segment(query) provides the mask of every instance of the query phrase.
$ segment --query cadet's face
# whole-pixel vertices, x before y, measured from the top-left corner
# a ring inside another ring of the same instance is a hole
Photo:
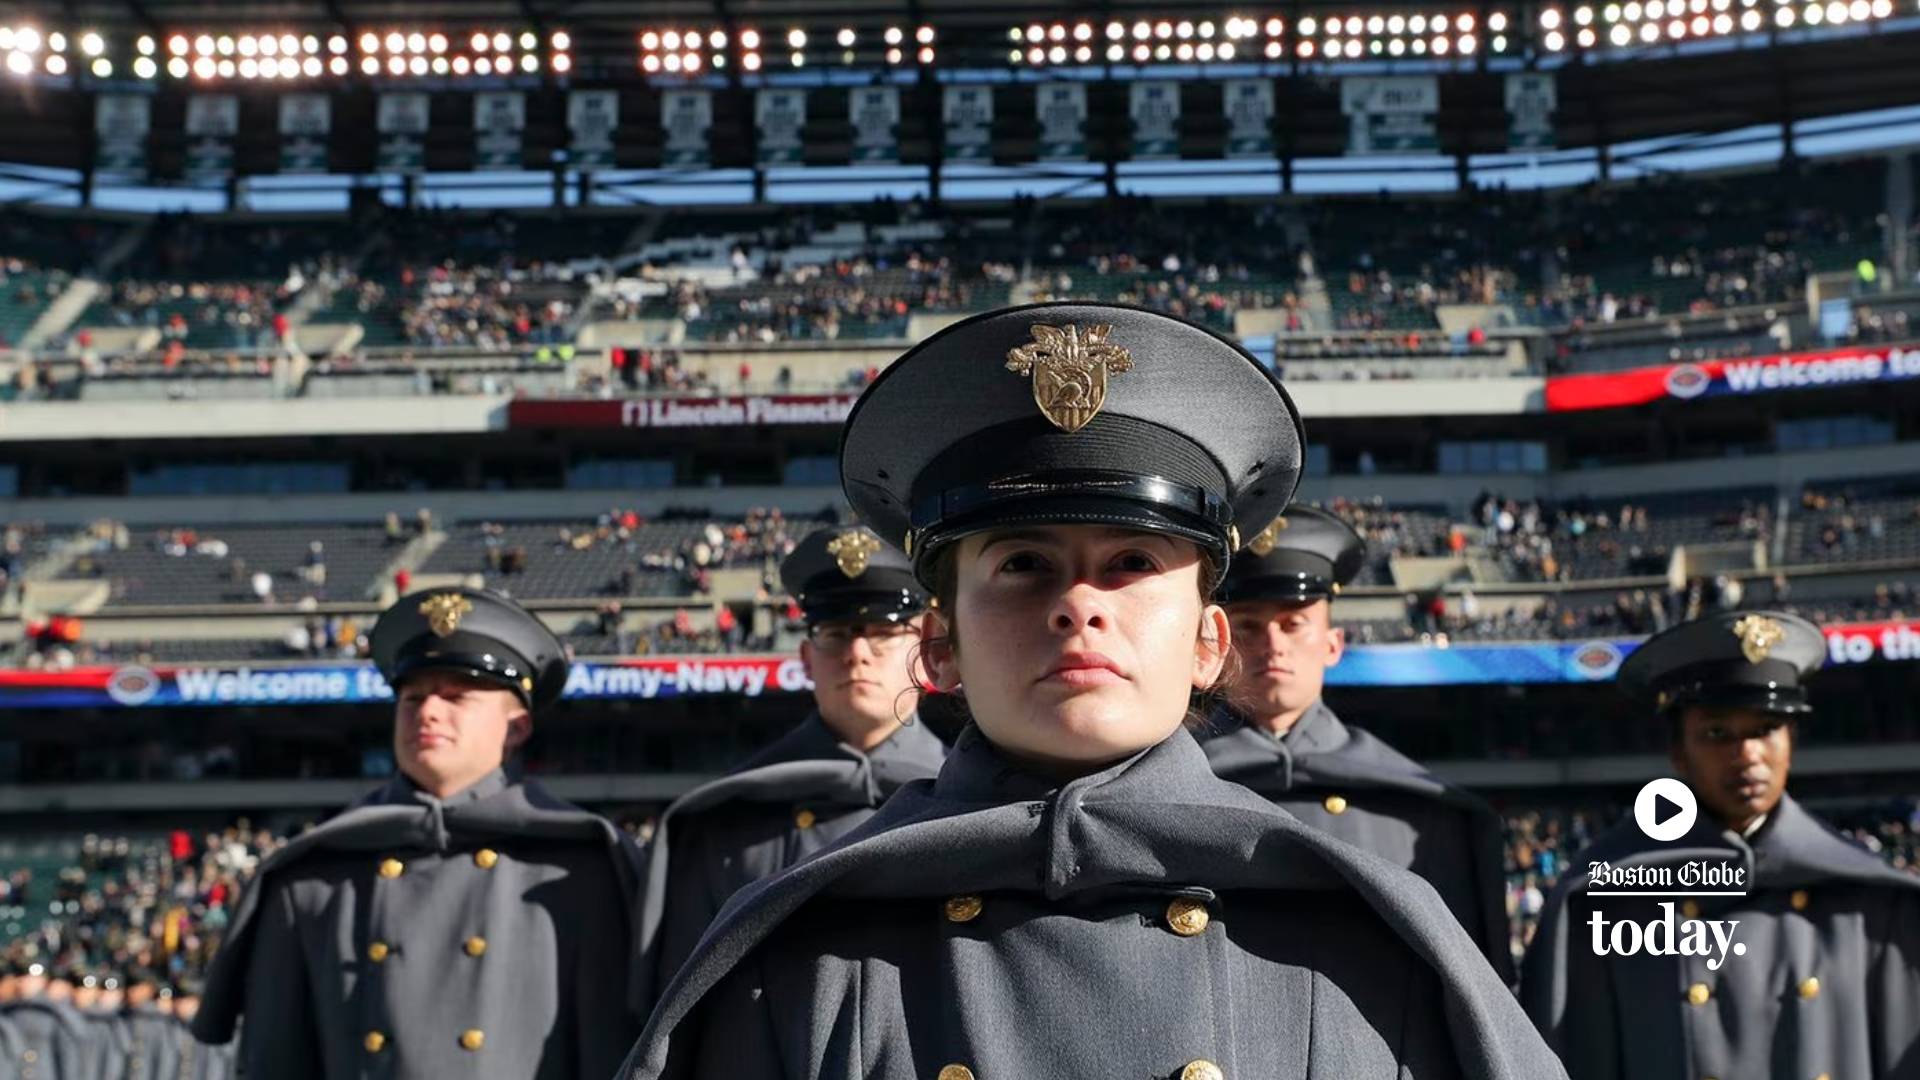
[[[191,1021],[197,1014],[201,1000],[194,996],[184,995],[174,997],[172,1011],[174,1016],[183,1022]]]
[[[1688,706],[1683,712],[1679,743],[1673,749],[1672,760],[1681,778],[1688,783],[1708,812],[1725,826],[1738,828],[1771,811],[1782,797],[1791,765],[1792,731],[1786,717],[1753,709]]]
[[[424,789],[451,793],[476,781],[501,765],[507,753],[526,739],[532,722],[523,703],[513,692],[489,683],[450,672],[428,671],[404,680],[395,709],[394,748],[400,770]]]
[[[958,626],[957,651],[929,650],[930,663],[943,690],[961,684],[970,712],[986,736],[1010,755],[1054,771],[1083,773],[1158,743],[1178,728],[1185,716],[1191,691],[1213,685],[1224,663],[1228,633],[1222,609],[1200,600],[1201,561],[1195,545],[1155,534],[1090,526],[1055,526],[994,532],[968,538],[957,545],[954,613]]]
[[[52,979],[47,982],[45,990],[45,997],[51,1000],[60,1001],[71,1001],[75,995],[75,988],[72,983],[64,979]]]
[[[895,723],[914,710],[909,692],[915,687],[911,666],[915,646],[921,639],[919,618],[901,623],[828,623],[813,627],[800,652],[814,686],[814,698],[822,715],[832,720],[865,727]]]
[[[1338,663],[1344,651],[1344,633],[1331,625],[1329,602],[1287,603],[1272,601],[1250,601],[1227,605],[1233,643],[1242,663],[1233,695],[1261,718],[1303,711],[1322,695],[1326,670]]]
[[[156,989],[149,984],[136,983],[125,991],[127,1006],[136,1008],[149,1005],[156,999]]]
[[[97,1006],[105,1010],[118,1010],[122,1008],[126,1001],[125,991],[116,988],[100,990]]]
[[[75,988],[72,995],[74,1004],[81,1008],[91,1008],[97,1006],[101,996],[100,988],[82,985]]]

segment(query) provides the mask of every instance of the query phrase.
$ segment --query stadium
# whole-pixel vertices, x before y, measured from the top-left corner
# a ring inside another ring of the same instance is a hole
[[[395,776],[394,698],[369,639],[380,613],[419,589],[480,588],[513,599],[563,642],[572,668],[521,754],[526,773],[646,845],[668,805],[772,744],[816,707],[800,649],[810,629],[780,565],[807,537],[855,524],[839,472],[842,428],[859,399],[907,350],[979,312],[1047,301],[1107,301],[1176,317],[1230,339],[1286,387],[1306,430],[1296,503],[1327,510],[1366,541],[1365,560],[1330,609],[1347,651],[1327,676],[1329,706],[1499,814],[1511,954],[1521,956],[1556,883],[1668,765],[1667,730],[1619,695],[1614,678],[1643,639],[1689,621],[1760,610],[1803,616],[1823,634],[1827,658],[1795,735],[1792,796],[1897,872],[1920,876],[1920,132],[1920,10],[1909,0],[1107,3],[1067,11],[1024,3],[552,2],[84,0],[0,6],[0,857],[0,951],[88,991],[147,979],[170,996],[196,993],[259,860]],[[19,1076],[175,1076],[104,1064],[37,1072],[8,1056]]]

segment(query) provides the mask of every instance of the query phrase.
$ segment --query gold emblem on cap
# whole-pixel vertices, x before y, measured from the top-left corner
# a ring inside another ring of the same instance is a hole
[[[1112,327],[1108,324],[1097,324],[1083,328],[1071,323],[1063,327],[1035,324],[1029,328],[1035,341],[1009,350],[1006,365],[1010,371],[1031,376],[1034,399],[1049,422],[1069,433],[1076,432],[1098,414],[1105,401],[1108,374],[1120,374],[1132,368],[1132,357],[1126,348],[1106,341]]]
[[[881,551],[881,544],[875,537],[858,530],[849,530],[838,535],[826,545],[826,551],[835,557],[838,568],[848,579],[859,578],[867,568],[871,557]]]
[[[1266,556],[1277,546],[1279,534],[1290,526],[1285,516],[1278,517],[1247,543],[1246,549],[1257,556]]]
[[[433,633],[441,637],[447,637],[456,631],[465,615],[473,611],[473,605],[466,597],[458,593],[442,593],[431,596],[419,605],[419,612],[426,618]]]
[[[1751,613],[1737,621],[1731,631],[1741,640],[1741,651],[1750,663],[1758,664],[1768,657],[1773,647],[1785,639],[1785,632],[1780,623],[1769,617]]]

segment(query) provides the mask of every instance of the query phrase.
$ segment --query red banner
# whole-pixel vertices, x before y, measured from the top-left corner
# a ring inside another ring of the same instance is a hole
[[[508,406],[508,427],[516,429],[539,428],[689,428],[843,424],[858,397],[856,393],[825,395],[750,395],[655,397],[609,400],[563,399],[525,399],[511,401]]]
[[[1895,346],[1871,346],[1656,366],[1613,372],[1552,377],[1547,380],[1546,403],[1550,412],[1638,406],[1668,398],[1683,400],[1855,385],[1920,378],[1920,349]]]

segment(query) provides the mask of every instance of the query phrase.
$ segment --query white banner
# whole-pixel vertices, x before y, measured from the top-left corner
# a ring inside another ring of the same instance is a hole
[[[895,163],[899,157],[897,129],[900,117],[900,104],[898,88],[890,87],[855,88],[850,94],[849,111],[853,135],[853,161],[861,163]]]
[[[331,125],[330,99],[324,94],[288,94],[279,99],[280,169],[281,173],[310,173],[325,172],[327,167],[327,146]]]
[[[986,161],[991,158],[992,121],[994,117],[993,90],[990,85],[946,86],[943,96],[944,157],[949,162]]]
[[[802,161],[804,145],[802,135],[806,117],[806,92],[800,89],[762,89],[757,92],[755,100],[756,129],[758,134],[756,160],[763,165],[797,164]]]
[[[1528,150],[1551,149],[1555,146],[1553,116],[1557,108],[1557,84],[1553,73],[1508,73],[1505,82],[1505,103],[1509,118],[1509,148],[1513,150]]]
[[[665,137],[663,163],[669,167],[705,168],[710,162],[709,135],[712,116],[710,92],[703,90],[674,90],[663,92],[661,99],[662,121]]]
[[[574,90],[568,96],[568,126],[571,134],[570,155],[575,168],[590,169],[610,167],[614,161],[614,135],[618,127],[619,111],[619,94],[611,90]]]
[[[1130,86],[1130,114],[1133,135],[1132,156],[1135,160],[1178,158],[1179,152],[1180,85],[1174,82],[1132,82]]]
[[[377,108],[377,127],[380,137],[377,156],[377,165],[380,171],[403,174],[416,174],[424,171],[424,137],[430,126],[430,97],[424,93],[380,93]]]
[[[430,128],[430,97],[424,93],[409,92],[405,93],[383,93],[379,96],[377,114],[377,130],[382,134],[425,135]]]
[[[103,93],[96,96],[95,119],[97,143],[95,175],[103,179],[134,181],[144,178],[146,170],[146,141],[151,129],[151,99],[148,95]]]
[[[523,153],[523,134],[525,126],[525,96],[518,92],[488,92],[474,94],[475,169],[511,169],[520,167]]]
[[[1349,154],[1385,154],[1431,153],[1439,149],[1435,118],[1439,109],[1438,77],[1427,76],[1371,78],[1346,78],[1341,81],[1342,110],[1349,120]]]
[[[1272,122],[1274,115],[1274,90],[1271,80],[1230,80],[1223,86],[1223,108],[1227,125],[1226,154],[1228,158],[1264,158],[1273,156]]]
[[[1044,83],[1036,89],[1036,118],[1040,126],[1038,157],[1042,160],[1086,160],[1084,126],[1087,112],[1085,85],[1077,82]]]
[[[214,95],[196,94],[188,97],[185,121],[185,133],[191,137],[215,137],[231,139],[237,135],[239,125],[238,98],[232,95]]]

